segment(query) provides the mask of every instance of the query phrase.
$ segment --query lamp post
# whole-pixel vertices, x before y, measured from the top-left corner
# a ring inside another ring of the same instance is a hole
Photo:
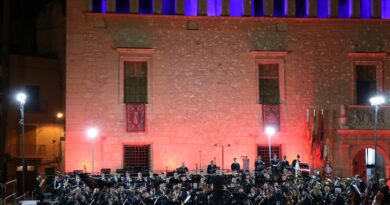
[[[19,103],[20,107],[20,119],[19,123],[21,128],[21,149],[22,167],[22,194],[24,194],[25,188],[25,165],[24,146],[24,104],[26,103],[27,95],[24,93],[22,92],[17,94],[16,99]]]
[[[375,97],[371,97],[369,100],[371,104],[371,106],[374,106],[375,108],[374,125],[374,168],[373,173],[374,175],[376,174],[376,170],[377,152],[377,148],[376,150],[377,142],[377,118],[379,106],[385,103],[385,98],[382,96],[373,96]]]
[[[274,127],[268,126],[267,126],[265,130],[265,132],[268,136],[269,146],[269,162],[271,167],[271,158],[272,160],[271,151],[271,138],[275,133],[276,131]],[[271,172],[272,174],[272,170],[271,168]]]
[[[92,152],[91,161],[92,159],[91,166],[91,174],[95,173],[94,172],[94,150],[95,138],[96,138],[98,134],[98,130],[95,128],[89,128],[87,131],[87,136],[91,139],[92,143],[91,142],[92,146]]]
[[[221,147],[222,155],[222,172],[224,169],[224,149],[225,147],[229,147],[232,145],[228,144],[218,144],[218,143],[213,146],[217,147]]]

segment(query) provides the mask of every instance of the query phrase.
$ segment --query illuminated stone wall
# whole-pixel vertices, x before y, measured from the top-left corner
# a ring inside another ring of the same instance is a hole
[[[268,139],[263,131],[261,106],[258,102],[258,82],[254,56],[250,51],[286,51],[287,55],[283,57],[285,65],[284,100],[281,105],[281,129],[272,139],[272,144],[282,144],[282,153],[287,155],[290,162],[298,152],[304,161],[310,162],[306,131],[306,110],[310,108],[325,109],[327,113],[325,127],[331,143],[335,142],[340,104],[354,104],[352,80],[353,76],[352,60],[347,54],[353,52],[389,52],[390,21],[376,20],[303,19],[211,17],[198,17],[98,14],[83,13],[84,4],[78,0],[68,1],[67,41],[66,170],[83,169],[84,164],[90,171],[91,163],[91,143],[86,136],[86,129],[91,126],[97,126],[101,133],[95,145],[95,171],[105,168],[123,168],[123,146],[129,144],[150,144],[152,148],[152,168],[156,170],[174,169],[185,161],[191,170],[201,163],[203,169],[214,156],[220,166],[222,149],[212,146],[217,143],[232,145],[225,149],[225,168],[229,167],[233,157],[249,156],[252,169],[257,145],[268,145]],[[116,48],[153,48],[155,53],[150,54],[151,63],[148,75],[148,100],[146,118],[146,131],[142,133],[126,133],[125,106],[121,100],[120,55]],[[388,61],[384,58],[384,91],[390,87]],[[333,155],[335,167],[342,167],[337,157]],[[340,154],[331,150],[332,155]]]

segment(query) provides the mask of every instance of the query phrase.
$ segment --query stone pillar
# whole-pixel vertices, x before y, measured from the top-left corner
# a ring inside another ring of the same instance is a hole
[[[162,14],[162,0],[154,0],[154,14]]]
[[[207,0],[198,0],[198,15],[201,16],[207,16]]]
[[[288,4],[287,15],[289,17],[295,17],[296,15],[296,1],[294,0],[288,0]]]
[[[352,17],[355,18],[360,18],[360,9],[361,5],[360,4],[360,0],[353,0],[352,4],[353,3],[352,7],[353,5],[353,10]]]
[[[222,14],[220,15],[225,16],[230,16],[230,0],[222,0]]]
[[[381,18],[382,14],[382,0],[372,0],[372,17],[375,18]]]
[[[330,17],[334,18],[338,18],[338,0],[331,0],[331,3],[330,8],[331,6],[330,13]]]
[[[272,0],[266,0],[265,3],[265,16],[267,17],[271,17],[273,16],[274,6],[274,1]]]
[[[139,13],[139,0],[131,0],[130,3],[130,13],[137,14]]]
[[[252,8],[253,4],[252,0],[244,0],[244,16],[252,16]]]
[[[317,17],[317,11],[318,7],[317,0],[310,0],[309,3],[309,17]]]
[[[179,15],[184,15],[184,0],[177,0],[176,3],[176,14]]]
[[[339,162],[341,163],[339,167],[343,170],[341,172],[342,176],[339,177],[350,177],[352,174],[352,165],[353,157],[355,156],[350,156],[350,150],[351,146],[348,144],[340,144],[340,152],[341,152],[339,156],[340,156]]]
[[[116,11],[116,0],[107,0],[107,13],[115,13]]]

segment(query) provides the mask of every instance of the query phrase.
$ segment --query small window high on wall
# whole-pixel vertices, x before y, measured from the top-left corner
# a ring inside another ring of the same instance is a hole
[[[386,0],[388,1],[382,1],[382,18],[389,19],[390,17],[390,1]]]
[[[285,17],[287,13],[287,0],[274,0],[274,16],[279,17]]]
[[[162,3],[162,14],[167,15],[174,15],[176,11],[175,12],[176,8],[175,10],[176,1],[174,0],[163,0]]]
[[[377,77],[376,72],[377,74],[376,66],[374,65],[356,65],[355,67],[356,89],[356,103],[359,105],[370,105],[369,98],[377,94]]]
[[[351,0],[339,0],[338,9],[338,17],[341,18],[350,18],[352,14],[352,4]]]
[[[125,62],[124,63],[124,76],[125,74],[124,83],[124,103],[147,103],[147,62],[139,62],[127,61]]]
[[[330,0],[318,0],[317,9],[319,19],[320,18],[328,18],[330,15]]]
[[[308,15],[308,10],[309,6],[308,4],[308,0],[296,0],[296,17],[307,17]]]
[[[244,10],[244,4],[243,0],[230,0],[230,16],[243,16]]]
[[[222,10],[222,0],[208,0],[207,3],[207,12],[208,16],[221,16]]]
[[[99,13],[103,12],[102,11],[102,0],[92,0],[92,12]]]
[[[153,14],[153,5],[154,1],[152,0],[140,0],[139,3],[139,13],[142,14]]]
[[[130,3],[129,5],[130,1],[128,0],[116,0],[116,13],[129,13],[130,11]]]
[[[252,15],[256,17],[260,17],[264,16],[264,9],[265,11],[264,6],[264,0],[253,0],[252,11]]]

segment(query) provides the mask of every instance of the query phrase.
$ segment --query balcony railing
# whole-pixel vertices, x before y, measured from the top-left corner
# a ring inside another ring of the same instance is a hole
[[[340,110],[339,127],[344,130],[370,130],[374,128],[375,118],[375,108],[371,106],[359,105],[351,105],[345,106],[343,105]],[[386,130],[390,129],[390,106],[380,106],[378,110],[377,121],[377,130]]]
[[[46,157],[46,145],[42,144],[25,144],[24,147],[24,156],[27,158],[41,158]],[[22,148],[20,144],[11,144],[9,148],[9,152],[12,156],[19,157],[21,156],[21,150]]]

